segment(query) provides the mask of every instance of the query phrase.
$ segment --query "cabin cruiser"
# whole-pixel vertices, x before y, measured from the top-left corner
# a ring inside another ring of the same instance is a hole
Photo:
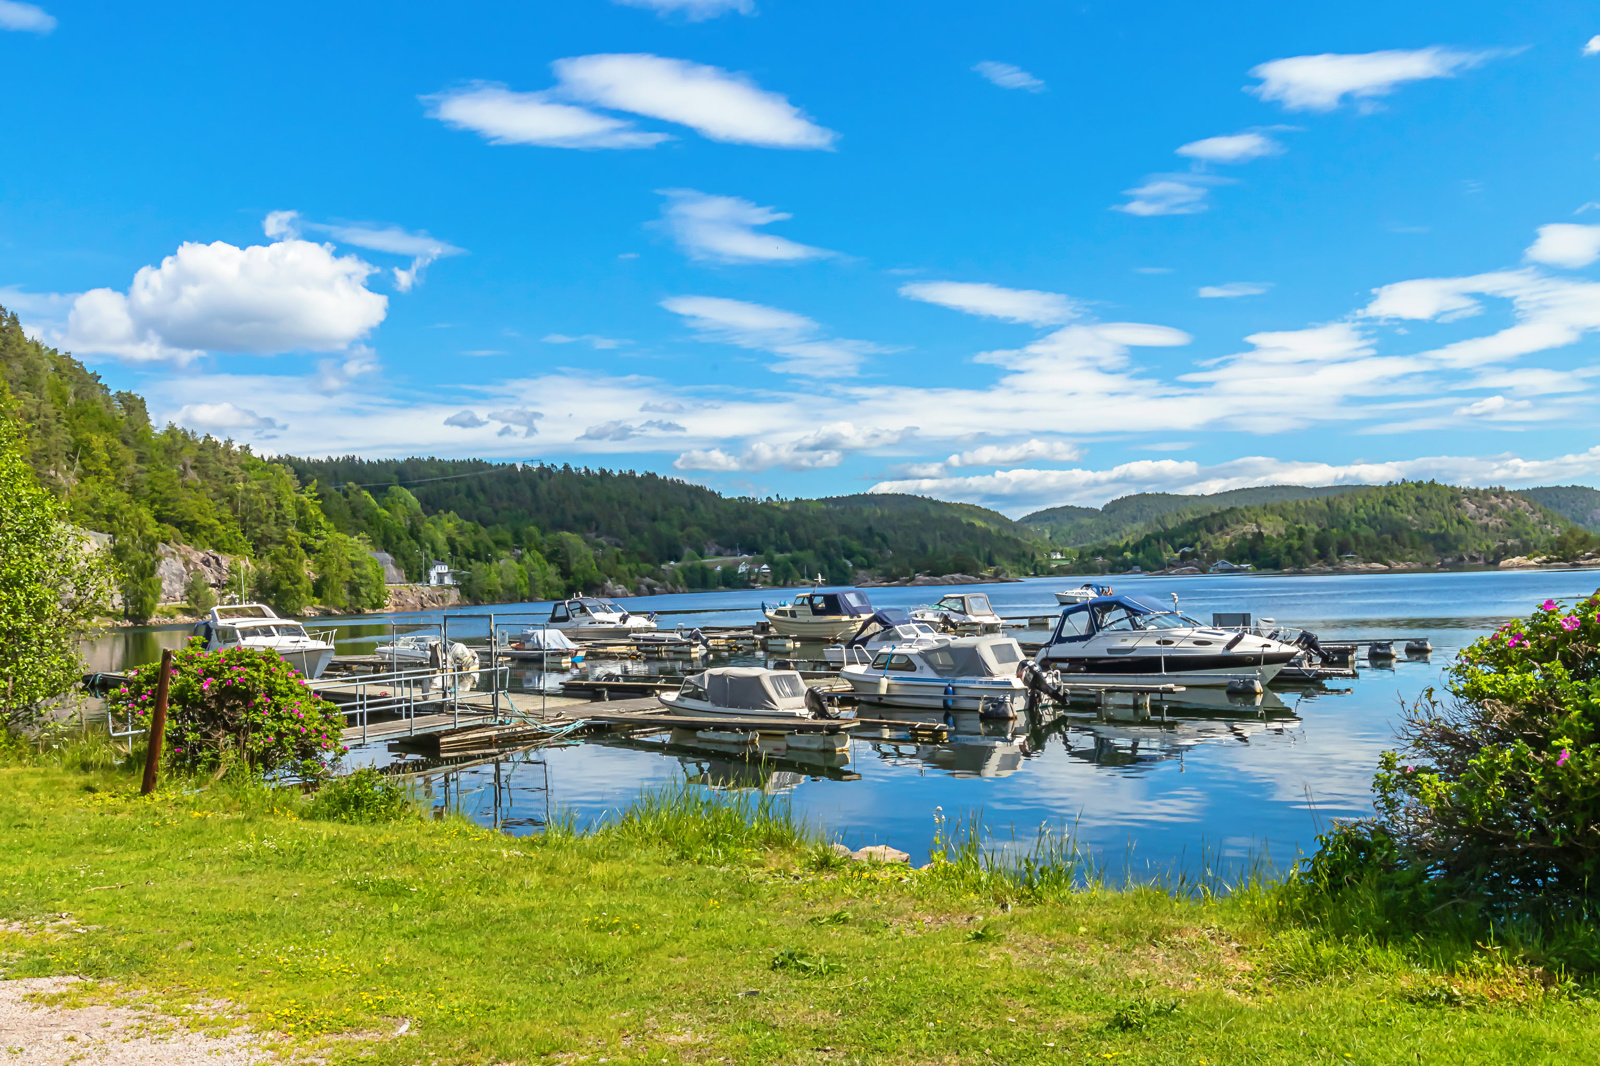
[[[792,670],[772,670],[754,667],[717,667],[686,677],[677,693],[659,693],[657,699],[672,713],[688,716],[722,716],[751,718],[806,719],[814,716],[807,698],[808,689],[800,673]]]
[[[846,641],[830,645],[825,650],[825,659],[830,666],[839,667],[848,662],[869,663],[880,649],[893,645],[899,645],[915,647],[938,642],[944,638],[930,626],[914,620],[901,608],[880,608]]]
[[[335,651],[333,642],[309,635],[302,624],[292,619],[281,619],[269,606],[254,603],[213,606],[206,619],[194,627],[193,635],[204,639],[207,651],[240,646],[273,650],[306,678],[319,678],[333,658]]]
[[[1227,686],[1230,682],[1254,679],[1265,687],[1289,662],[1307,653],[1309,644],[1285,642],[1250,632],[1208,627],[1172,607],[1144,596],[1112,595],[1097,597],[1063,611],[1049,639],[1035,658],[1040,669],[1060,671],[1063,683],[1135,684],[1170,683],[1186,686]]]
[[[996,699],[1011,707],[1026,690],[1017,673],[1024,657],[1015,639],[990,635],[946,639],[924,647],[894,646],[880,650],[870,664],[854,664],[843,666],[839,675],[850,683],[860,703],[888,707],[979,712]]]
[[[810,593],[797,596],[792,603],[768,608],[763,603],[763,612],[774,634],[803,639],[837,641],[854,632],[875,613],[866,595],[856,590],[826,593],[814,590]]]
[[[916,621],[940,626],[949,631],[999,632],[1003,621],[994,612],[986,595],[981,593],[952,593],[944,596],[935,604],[914,609],[911,616]]]
[[[1081,586],[1056,592],[1053,595],[1060,605],[1073,605],[1086,602],[1098,596],[1113,595],[1113,590],[1110,586],[1098,585],[1091,583],[1086,583]]]
[[[548,621],[548,627],[566,633],[570,638],[580,641],[630,638],[655,631],[657,627],[654,612],[647,615],[633,614],[616,603],[589,597],[578,597],[554,604]]]

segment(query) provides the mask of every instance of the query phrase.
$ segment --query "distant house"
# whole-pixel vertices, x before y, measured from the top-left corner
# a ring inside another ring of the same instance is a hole
[[[748,572],[750,568],[750,565],[748,561],[741,561],[736,571],[740,574],[744,574]]]
[[[446,563],[435,561],[429,569],[427,583],[431,586],[457,586],[457,572],[449,568]]]
[[[1063,552],[1059,551],[1050,551],[1047,556],[1052,560],[1060,560],[1064,558]]]
[[[1210,567],[1210,572],[1217,573],[1245,572],[1253,570],[1253,564],[1234,564],[1225,559],[1220,559]]]

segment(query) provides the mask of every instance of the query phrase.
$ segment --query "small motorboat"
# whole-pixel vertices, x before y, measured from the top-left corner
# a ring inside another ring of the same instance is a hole
[[[773,634],[794,637],[804,640],[838,641],[853,633],[875,613],[865,593],[855,590],[825,593],[814,589],[810,594],[799,595],[790,603],[768,608],[763,603],[763,611]]]
[[[943,596],[937,603],[914,609],[911,613],[912,620],[938,626],[953,632],[999,632],[1003,624],[999,616],[995,614],[986,594],[978,593],[953,593]]]
[[[830,645],[825,650],[825,660],[831,667],[840,667],[848,662],[869,663],[881,649],[894,645],[913,647],[935,643],[945,638],[929,625],[912,619],[905,610],[898,608],[880,608],[846,641]]]
[[[193,627],[193,635],[204,639],[208,651],[237,646],[271,649],[308,679],[318,679],[330,663],[335,653],[334,643],[325,635],[311,636],[299,621],[281,618],[267,605],[254,603],[213,606],[206,619]]]
[[[1059,670],[1063,683],[1217,685],[1254,680],[1265,686],[1292,661],[1308,652],[1309,643],[1290,643],[1246,629],[1234,630],[1207,626],[1170,606],[1144,596],[1108,595],[1065,609],[1035,660],[1042,670]]]
[[[424,633],[410,633],[395,636],[388,642],[378,644],[374,649],[374,654],[390,660],[398,666],[427,664],[432,656],[432,648],[440,643],[440,637]]]
[[[654,632],[658,628],[654,613],[643,615],[634,614],[616,603],[589,597],[578,597],[554,604],[548,622],[548,628],[560,630],[576,641],[591,641],[611,639],[624,639]]]
[[[552,661],[582,662],[586,656],[582,647],[571,640],[563,631],[540,626],[527,628],[510,644],[514,650],[526,653],[538,653],[548,657]]]
[[[808,690],[800,673],[792,670],[774,670],[756,667],[717,667],[686,677],[677,692],[658,694],[657,699],[672,713],[687,716],[721,716],[745,718],[803,719],[815,717],[807,697]]]
[[[1109,586],[1086,583],[1081,586],[1056,592],[1053,595],[1060,605],[1073,605],[1086,602],[1098,596],[1107,596],[1113,594],[1113,589]]]
[[[1024,657],[1015,639],[990,635],[947,639],[920,647],[894,646],[880,650],[870,664],[844,665],[839,674],[851,685],[860,703],[887,707],[976,712],[987,710],[993,700],[1011,708],[1025,692],[1025,685],[1017,675]]]

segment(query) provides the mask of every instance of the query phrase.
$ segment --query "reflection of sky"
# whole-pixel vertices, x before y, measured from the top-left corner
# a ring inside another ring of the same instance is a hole
[[[1430,662],[1398,660],[1392,669],[1362,669],[1359,679],[1332,683],[1328,692],[1276,691],[1296,717],[1282,720],[1189,720],[1163,733],[1155,725],[1112,724],[1122,758],[1093,759],[1095,724],[1083,719],[1048,734],[1042,749],[1028,753],[1016,771],[999,777],[970,776],[971,760],[952,762],[953,774],[914,757],[915,745],[901,745],[901,757],[882,755],[864,740],[853,741],[851,765],[859,781],[806,780],[791,793],[797,811],[850,844],[890,843],[923,860],[935,829],[935,808],[957,824],[976,812],[998,840],[1031,843],[1041,825],[1071,830],[1113,869],[1158,870],[1195,863],[1203,853],[1236,860],[1268,854],[1281,864],[1314,847],[1314,835],[1329,819],[1369,813],[1371,778],[1378,753],[1391,744],[1396,711],[1432,683],[1460,648],[1507,617],[1525,615],[1547,597],[1570,600],[1592,594],[1600,577],[1591,570],[1469,573],[1159,578],[1110,578],[1118,590],[1166,599],[1177,591],[1183,611],[1208,622],[1212,611],[1245,611],[1336,638],[1429,636],[1435,649]],[[687,771],[677,758],[614,747],[583,745],[546,753],[551,801],[585,821],[625,805],[643,789],[684,778]],[[664,626],[748,624],[758,619],[760,606],[793,594],[766,590],[683,595],[624,601],[634,609],[689,612],[661,615]],[[1059,579],[984,586],[1000,615],[1055,614],[1052,592],[1085,579]],[[505,775],[516,816],[543,811],[544,793],[524,790],[543,783],[543,772],[520,767]],[[487,821],[492,817],[493,770],[484,768],[459,774],[466,810]],[[942,589],[869,589],[879,606],[909,606],[936,600]],[[486,620],[455,619],[451,633],[486,632]],[[120,660],[124,651],[109,645],[95,652],[101,662]],[[118,635],[114,640],[153,643],[149,635]],[[500,618],[535,607],[495,607]],[[1126,758],[1132,736],[1141,737],[1137,758]]]

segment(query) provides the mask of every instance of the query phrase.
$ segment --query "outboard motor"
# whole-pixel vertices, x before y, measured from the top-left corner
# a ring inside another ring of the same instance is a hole
[[[1328,658],[1316,634],[1309,631],[1302,631],[1293,643],[1304,649],[1320,661]]]

